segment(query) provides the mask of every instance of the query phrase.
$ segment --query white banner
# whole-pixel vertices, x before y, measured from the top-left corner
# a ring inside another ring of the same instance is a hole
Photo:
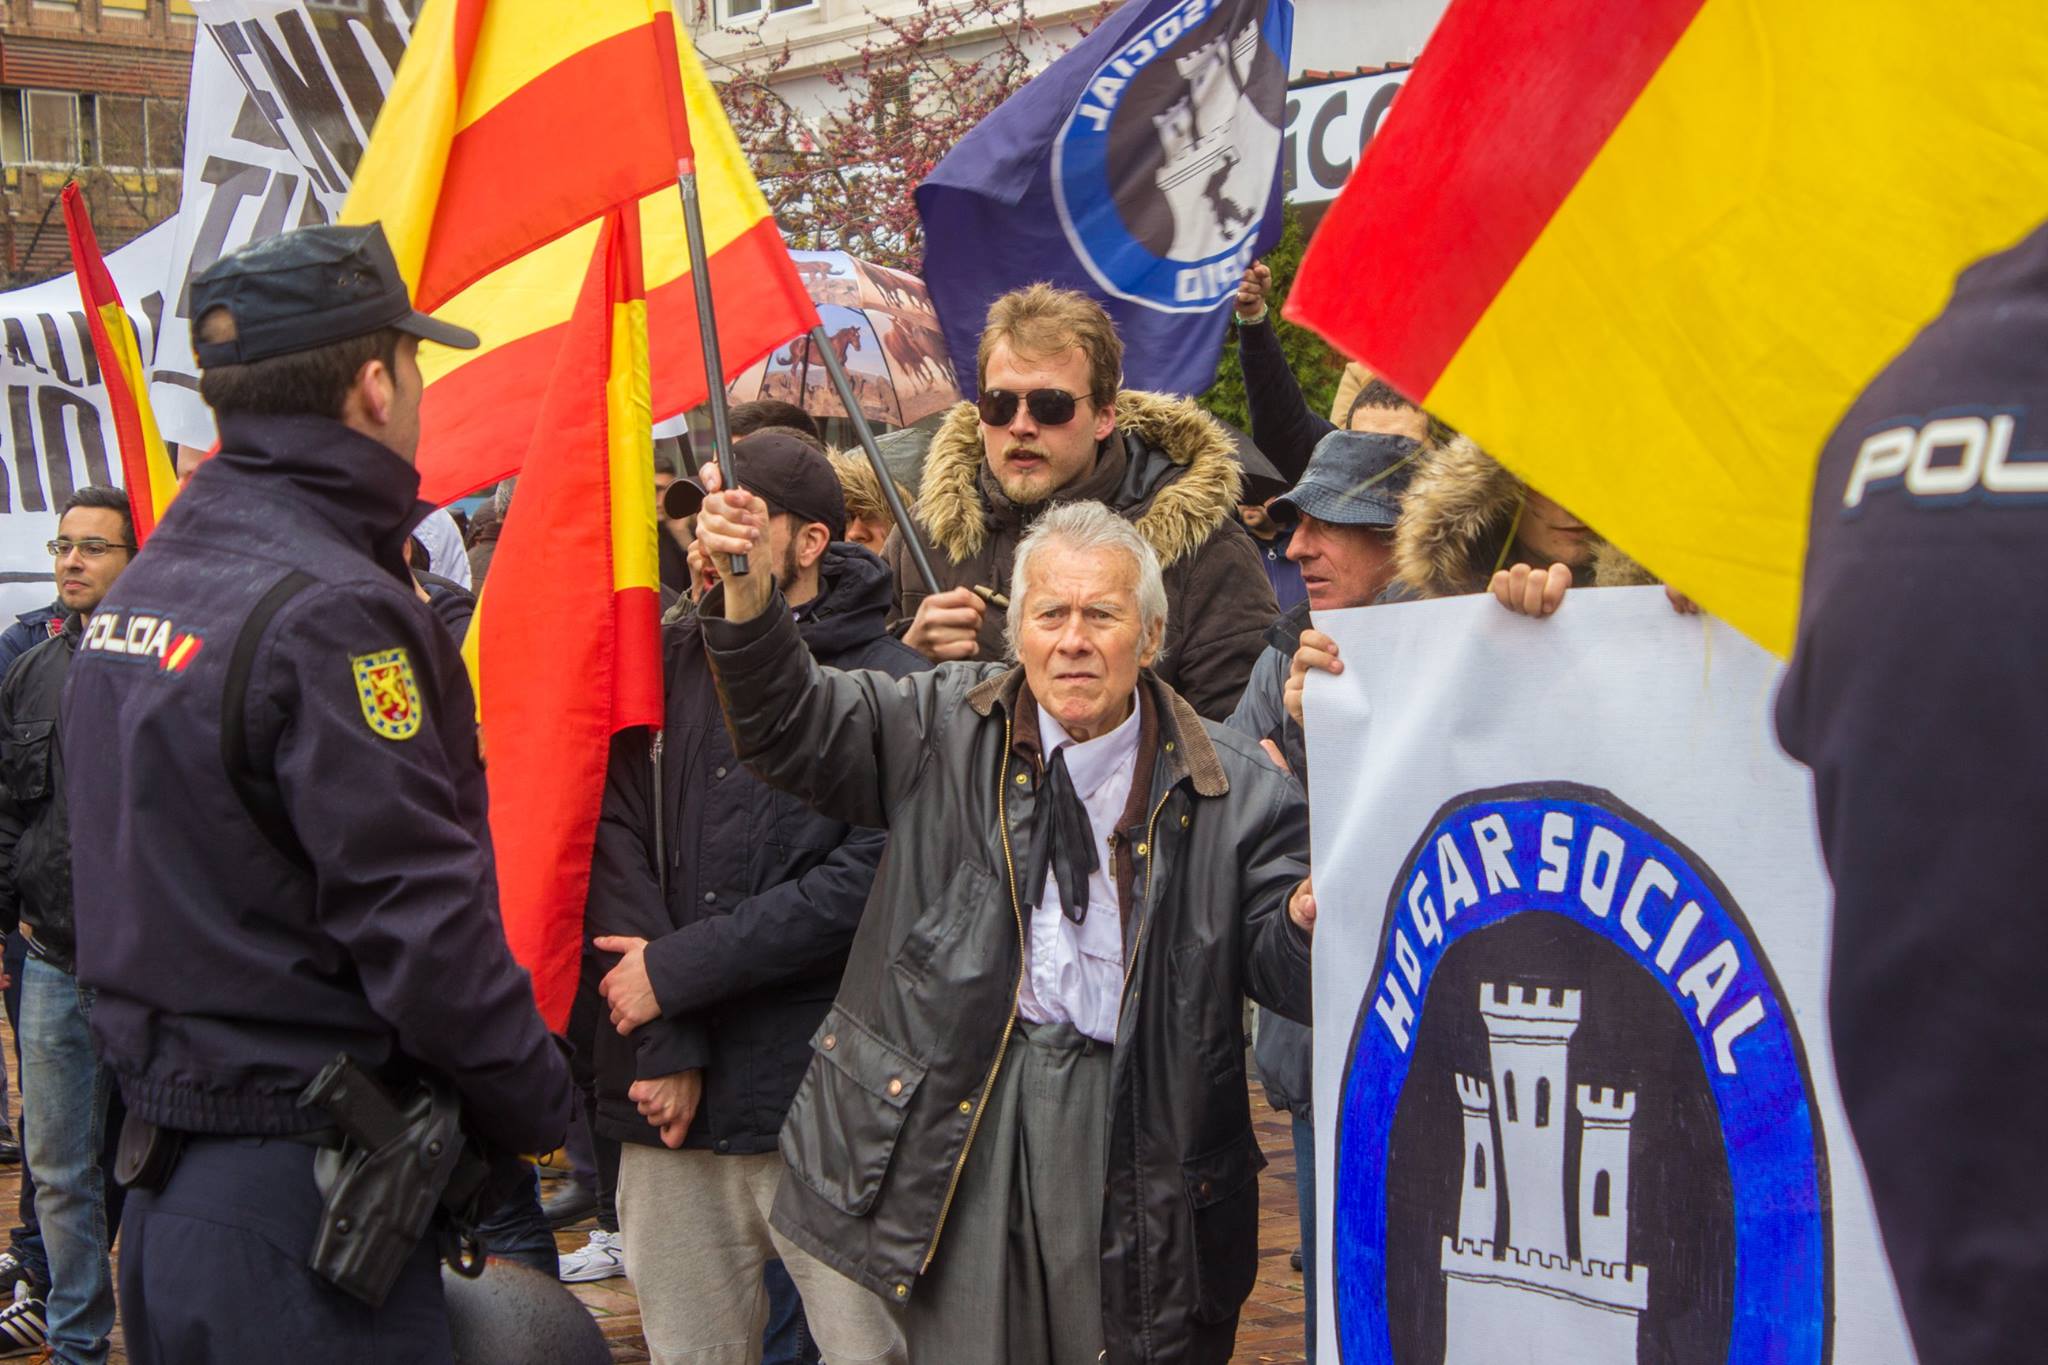
[[[1410,72],[1402,70],[1290,88],[1286,101],[1282,163],[1287,202],[1297,204],[1322,203],[1336,198]]]
[[[214,441],[213,419],[198,397],[185,282],[228,252],[288,228],[332,220],[410,30],[401,0],[380,0],[356,14],[324,13],[316,23],[301,0],[193,0],[200,20],[187,113],[186,155],[180,213],[107,256],[109,267],[137,326],[150,369],[152,403],[167,441],[206,446]],[[109,410],[74,279],[70,276],[0,295],[0,385],[7,399],[0,420],[0,624],[54,596],[45,544],[54,532],[54,511],[77,485],[123,482]]]
[[[1777,751],[1767,720],[1778,667],[1727,627],[1673,614],[1657,589],[1580,591],[1548,622],[1511,616],[1486,596],[1318,615],[1348,664],[1342,677],[1315,676],[1308,697],[1317,930],[1315,1089],[1321,1357],[1351,1365],[1909,1364],[1913,1358],[1836,1086],[1823,996],[1830,905],[1805,772]]]

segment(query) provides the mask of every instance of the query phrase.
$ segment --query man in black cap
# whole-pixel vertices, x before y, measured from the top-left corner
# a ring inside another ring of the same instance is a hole
[[[315,1161],[340,1141],[331,1117],[299,1096],[340,1052],[402,1093],[432,1075],[459,1093],[466,1131],[502,1152],[552,1150],[567,1127],[571,1082],[500,925],[472,694],[455,644],[414,591],[402,558],[407,534],[428,508],[417,500],[421,340],[474,347],[475,335],[415,313],[379,226],[303,228],[223,258],[190,285],[202,393],[220,420],[221,448],[177,499],[138,560],[97,611],[74,664],[62,727],[73,814],[102,832],[101,854],[75,891],[79,981],[97,994],[92,1033],[130,1108],[123,1146],[155,1155],[133,1180],[119,1276],[128,1354],[135,1362],[452,1360],[433,1235],[416,1244],[379,1307],[338,1290],[307,1265],[324,1214]]]
[[[1289,531],[1286,554],[1300,570],[1307,597],[1274,622],[1245,692],[1226,724],[1259,744],[1306,786],[1305,739],[1300,719],[1285,707],[1285,689],[1298,645],[1310,628],[1311,612],[1369,605],[1381,599],[1394,577],[1392,537],[1418,442],[1405,436],[1331,430],[1317,444],[1299,483],[1268,506],[1273,522]],[[1316,1335],[1315,1270],[1315,1164],[1311,1085],[1312,1034],[1308,1027],[1260,1007],[1253,1057],[1271,1103],[1291,1113],[1301,1259],[1305,1290],[1304,1322],[1307,1360],[1314,1364]]]
[[[887,836],[822,815],[746,773],[730,745],[697,614],[679,613],[664,627],[666,756],[640,731],[616,737],[593,864],[587,923],[601,952],[620,956],[602,984],[614,1030],[601,1033],[596,1047],[599,1131],[623,1141],[617,1203],[628,1274],[636,1284],[648,1346],[655,1360],[745,1359],[756,1360],[774,1291],[763,1291],[763,1267],[780,1257],[800,1293],[812,1336],[833,1364],[904,1359],[901,1337],[883,1300],[772,1231],[768,1216],[784,1172],[777,1136],[811,1055],[811,1040],[835,995]],[[738,476],[770,509],[768,533],[754,571],[772,575],[812,656],[822,665],[905,676],[929,664],[886,632],[894,585],[887,567],[867,549],[845,542],[842,490],[828,460],[795,434],[768,429],[734,443]]]

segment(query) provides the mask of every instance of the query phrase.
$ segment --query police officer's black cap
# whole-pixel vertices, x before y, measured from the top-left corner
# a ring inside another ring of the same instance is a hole
[[[835,542],[845,539],[845,509],[843,488],[827,457],[800,438],[775,430],[764,430],[736,440],[733,445],[736,473],[742,486],[803,523],[823,522]],[[705,495],[694,479],[678,478],[664,493],[664,511],[673,520],[697,514]]]
[[[380,224],[307,227],[264,239],[220,259],[191,281],[192,317],[202,319],[214,308],[224,308],[233,320],[236,336],[230,341],[208,341],[194,338],[194,352],[201,367],[246,363],[323,346],[390,328],[456,348],[475,349],[480,343],[476,334],[416,311]]]

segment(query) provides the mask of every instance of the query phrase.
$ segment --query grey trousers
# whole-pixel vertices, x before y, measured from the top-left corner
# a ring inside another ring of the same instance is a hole
[[[1100,1287],[1101,1245],[1111,1048],[1088,1039],[1069,1024],[1042,1025],[1019,1022],[944,1226],[936,1258],[901,1313],[913,1365],[1078,1365],[1096,1361],[1104,1350]]]
[[[617,1200],[627,1271],[638,1297],[645,1339],[654,1365],[757,1365],[769,1308],[762,1281],[764,1263],[779,1256],[799,1292],[812,1335],[827,1365],[906,1365],[905,1349],[892,1309],[881,1298],[801,1250],[770,1228],[769,1212],[785,1170],[779,1154],[721,1155],[698,1149],[671,1150],[630,1143],[623,1146]]]

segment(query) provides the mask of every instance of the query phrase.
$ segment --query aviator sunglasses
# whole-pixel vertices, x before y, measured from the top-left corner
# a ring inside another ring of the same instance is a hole
[[[998,427],[1008,425],[1015,417],[1020,401],[1026,406],[1033,421],[1043,426],[1060,426],[1074,419],[1078,397],[1061,389],[1041,388],[1022,394],[1006,389],[993,389],[982,392],[977,401],[979,416],[985,424]]]

